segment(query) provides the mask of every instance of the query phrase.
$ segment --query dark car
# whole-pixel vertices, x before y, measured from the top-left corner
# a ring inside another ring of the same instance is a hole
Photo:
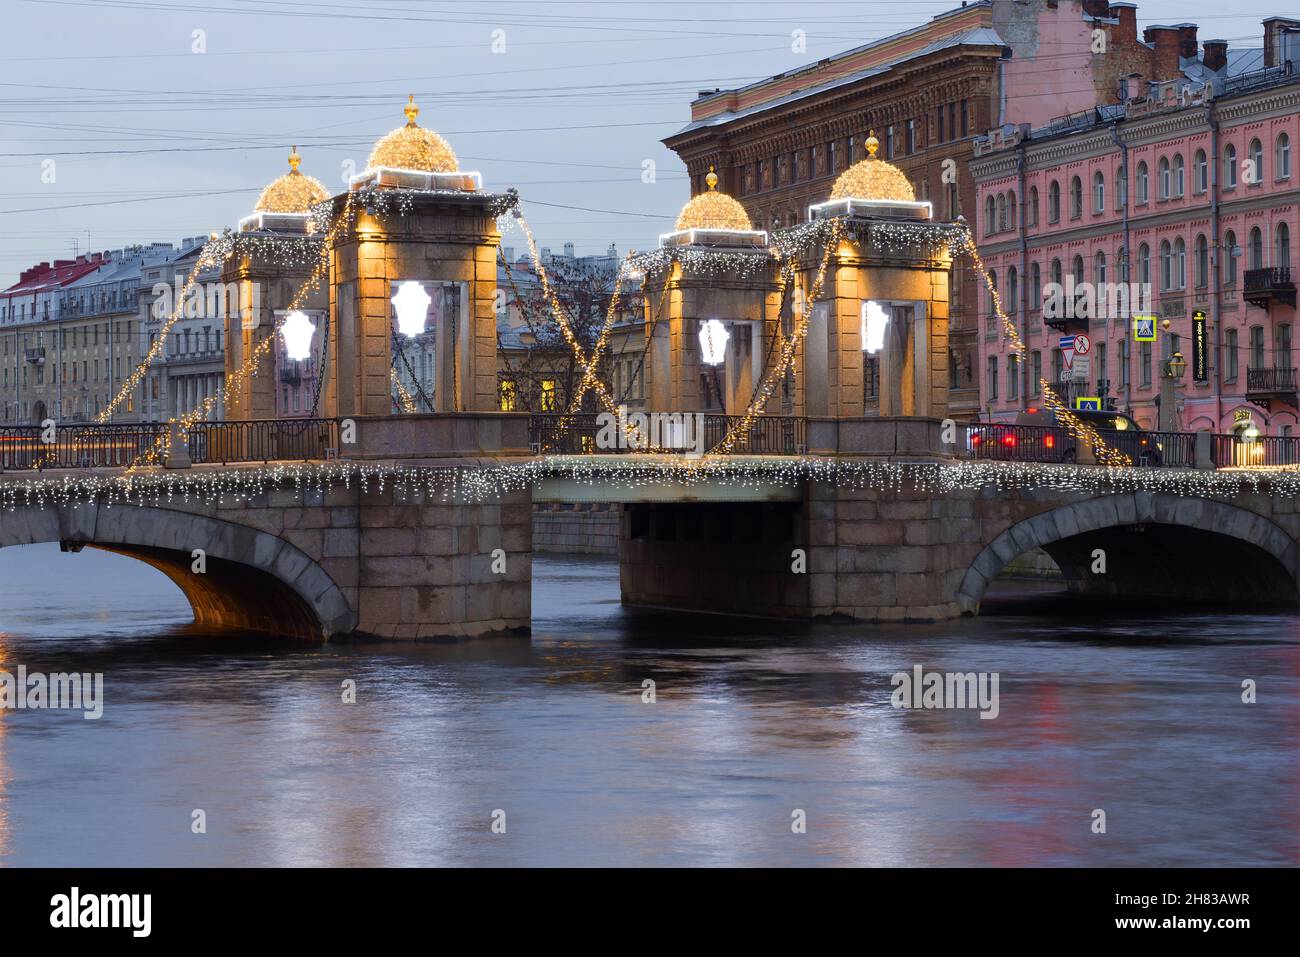
[[[1158,466],[1162,464],[1162,447],[1153,434],[1144,429],[1129,416],[1121,412],[1073,410],[1073,414],[1081,421],[1098,431],[1106,444],[1129,456],[1135,465]],[[1019,414],[1016,421],[1018,426],[1047,427],[1061,427],[1052,412],[1046,409],[1031,409]],[[1073,462],[1078,458],[1078,440],[1062,429],[1057,435],[1059,440],[1053,443],[1058,455],[1052,461]]]

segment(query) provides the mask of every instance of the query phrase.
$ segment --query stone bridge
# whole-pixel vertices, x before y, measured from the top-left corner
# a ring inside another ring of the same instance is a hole
[[[129,484],[113,470],[0,473],[0,546],[59,541],[68,551],[90,546],[137,558],[163,571],[186,593],[200,625],[283,634],[305,640],[349,636],[406,639],[463,637],[529,628],[533,502],[612,501],[622,504],[620,573],[624,602],[691,610],[823,620],[934,620],[978,613],[986,589],[1006,563],[1034,547],[1047,550],[1079,592],[1118,598],[1168,598],[1295,606],[1300,599],[1300,528],[1294,472],[1254,474],[968,462],[943,454],[938,420],[870,420],[811,430],[813,447],[805,456],[739,456],[685,478],[657,456],[599,456],[543,460],[526,449],[526,416],[483,416],[479,425],[410,416],[362,421],[361,440],[342,460],[313,463],[210,465],[136,473]]]

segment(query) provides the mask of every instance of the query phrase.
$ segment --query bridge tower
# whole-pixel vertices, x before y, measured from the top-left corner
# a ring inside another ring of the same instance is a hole
[[[706,181],[709,190],[692,198],[681,211],[674,231],[660,237],[660,256],[652,261],[661,268],[648,270],[644,282],[648,354],[645,366],[645,384],[648,410],[665,412],[692,412],[713,410],[737,416],[746,410],[763,375],[765,361],[778,330],[781,292],[775,261],[767,248],[768,233],[754,229],[740,202],[716,189],[718,178],[711,168]]]
[[[483,192],[479,173],[461,171],[455,154],[443,137],[415,123],[419,110],[412,99],[405,108],[407,123],[378,140],[364,171],[351,179],[348,192],[333,199],[333,214],[340,217],[350,205],[355,227],[343,232],[332,251],[329,311],[338,342],[331,361],[338,387],[338,415],[386,416],[398,412],[487,412],[497,409],[495,298],[497,248],[501,239],[495,224],[503,197]]]
[[[320,181],[299,171],[301,158],[294,147],[289,157],[290,171],[264,188],[252,213],[240,221],[234,241],[234,254],[225,261],[220,274],[225,296],[225,374],[228,380],[255,350],[261,349],[256,375],[239,377],[225,396],[227,419],[274,419],[288,412],[277,405],[277,390],[282,379],[303,372],[298,360],[287,360],[281,343],[265,341],[274,336],[277,324],[291,305],[304,313],[315,327],[310,356],[319,356],[327,299],[322,287],[303,290],[319,254],[320,237],[315,232],[310,209],[330,196]],[[317,415],[333,416],[335,398],[328,376],[322,386]],[[309,374],[318,371],[308,362]]]

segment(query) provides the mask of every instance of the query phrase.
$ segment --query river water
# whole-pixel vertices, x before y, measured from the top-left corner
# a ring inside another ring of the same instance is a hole
[[[535,561],[534,638],[447,644],[289,647],[256,640],[190,634],[187,605],[172,584],[139,563],[93,551],[61,555],[53,545],[0,551],[0,671],[104,673],[104,710],[98,721],[71,710],[0,710],[0,864],[15,865],[1276,865],[1300,861],[1300,621],[1292,617],[1081,611],[1039,603],[980,618],[925,626],[817,626],[634,612],[619,605],[616,563],[549,556]],[[990,721],[974,710],[898,710],[890,705],[892,673],[928,670],[998,673],[999,715]],[[1257,682],[1258,703],[1241,703],[1242,680]],[[206,833],[192,833],[195,810],[203,811]],[[341,700],[348,680],[356,682],[356,703]],[[1095,810],[1105,811],[1105,833],[1094,833]],[[644,701],[644,680],[654,681],[654,702]]]

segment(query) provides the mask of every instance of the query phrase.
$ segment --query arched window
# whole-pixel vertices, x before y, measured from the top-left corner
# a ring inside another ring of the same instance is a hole
[[[1175,197],[1181,197],[1185,195],[1185,162],[1182,154],[1176,154],[1173,161],[1172,191],[1171,195]]]
[[[1099,284],[1103,284],[1107,282],[1107,261],[1104,251],[1098,251],[1095,256],[1094,261],[1094,281]]]
[[[1261,141],[1257,138],[1251,140],[1247,155],[1254,165],[1254,180],[1251,185],[1262,183],[1264,178],[1263,153]]]
[[[1054,181],[1049,185],[1049,197],[1048,201],[1049,209],[1048,214],[1050,223],[1058,222],[1060,218],[1061,209],[1060,205],[1061,201],[1060,186],[1058,182]]]
[[[1084,272],[1084,262],[1081,255],[1076,255],[1073,260],[1072,265],[1072,273],[1076,288],[1081,287],[1086,280]]]
[[[1224,163],[1223,176],[1224,189],[1230,189],[1235,188],[1237,184],[1237,155],[1235,145],[1230,143],[1225,147],[1223,165]]]
[[[1235,285],[1237,278],[1237,243],[1234,231],[1228,230],[1225,234],[1223,244],[1224,272],[1226,285]]]
[[[1036,226],[1038,224],[1039,212],[1039,192],[1036,186],[1030,188],[1029,201],[1029,208],[1027,211],[1028,224]]]
[[[1171,169],[1169,161],[1167,157],[1161,157],[1158,163],[1158,198],[1165,201],[1171,197]]]
[[[997,205],[997,227],[998,231],[1004,231],[1008,229],[1007,218],[1007,204],[1005,194],[999,194],[996,201]]]
[[[998,286],[996,271],[990,268],[987,275],[989,282],[988,311],[988,316],[991,318],[995,317],[997,313],[995,298]]]
[[[1095,171],[1093,178],[1093,207],[1094,213],[1099,214],[1105,212],[1105,180],[1103,172]]]
[[[1051,282],[1059,285],[1063,284],[1062,264],[1059,258],[1053,258],[1050,268],[1050,272]]]
[[[1148,243],[1143,243],[1139,246],[1137,263],[1138,269],[1138,282],[1144,284],[1149,284],[1151,280],[1151,273],[1150,250]]]
[[[1208,164],[1205,150],[1198,149],[1194,155],[1193,168],[1193,188],[1195,193],[1205,193],[1208,189]]]
[[[994,232],[996,223],[995,202],[995,198],[991,195],[986,197],[985,206],[985,227],[984,231],[985,235],[990,235]]]
[[[1014,229],[1018,229],[1019,225],[1017,210],[1017,197],[1015,191],[1008,192],[1008,216],[1009,228]]]
[[[1264,267],[1263,256],[1263,245],[1262,232],[1259,227],[1253,227],[1249,235],[1249,269],[1259,269]]]
[[[1174,283],[1173,288],[1180,290],[1186,288],[1186,279],[1187,275],[1186,264],[1186,247],[1185,240],[1180,237],[1174,242],[1173,253],[1173,277]]]
[[[1274,267],[1290,268],[1289,229],[1287,222],[1283,221],[1277,224],[1275,235]]]
[[[1172,247],[1168,240],[1163,240],[1160,246],[1160,282],[1162,290],[1171,290],[1174,286]]]
[[[1290,156],[1289,135],[1284,132],[1278,136],[1275,146],[1275,178],[1280,179],[1287,179],[1290,175]]]
[[[1070,214],[1072,219],[1081,217],[1083,206],[1083,192],[1082,183],[1080,177],[1074,176],[1071,181],[1070,188]]]
[[[1030,265],[1029,309],[1032,311],[1040,309],[1042,304],[1042,290],[1041,271],[1039,263],[1035,262]]]
[[[1142,161],[1138,165],[1136,172],[1136,201],[1140,204],[1145,204],[1149,202],[1149,170],[1146,162]]]
[[[1004,309],[1010,316],[1018,316],[1020,312],[1019,285],[1018,271],[1015,266],[1010,266],[1007,273],[1007,290],[1008,298]]]
[[[1209,284],[1209,259],[1208,242],[1204,234],[1196,236],[1195,245],[1195,283],[1197,287],[1203,288]]]

